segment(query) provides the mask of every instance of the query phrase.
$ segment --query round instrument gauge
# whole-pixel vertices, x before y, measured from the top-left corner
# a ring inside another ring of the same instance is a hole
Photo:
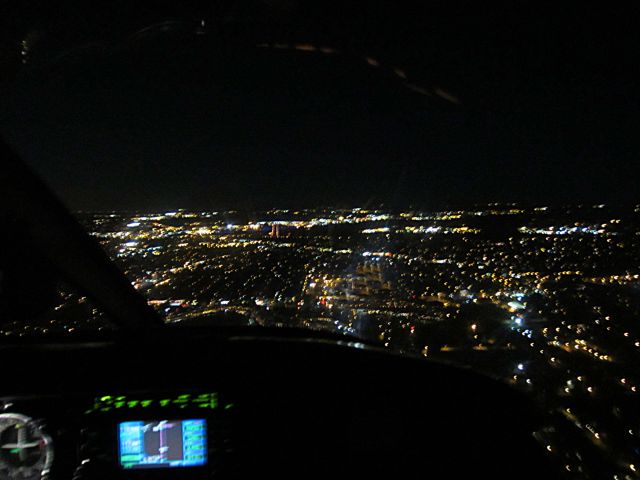
[[[53,449],[51,440],[31,418],[19,414],[5,413],[0,415],[0,478],[10,480],[41,480],[47,476],[53,459]]]

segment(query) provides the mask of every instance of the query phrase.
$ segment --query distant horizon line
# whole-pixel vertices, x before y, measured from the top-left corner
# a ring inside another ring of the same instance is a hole
[[[193,208],[162,208],[150,209],[140,208],[132,209],[128,208],[94,209],[70,209],[73,213],[90,214],[144,213],[166,214],[175,214],[183,212],[192,213],[207,213],[211,214],[226,213],[261,212],[272,213],[325,211],[329,210],[349,212],[360,211],[376,211],[397,212],[416,211],[428,213],[450,212],[455,211],[470,211],[475,209],[500,208],[514,207],[525,210],[538,210],[543,211],[548,209],[571,208],[601,209],[609,207],[624,208],[633,208],[636,212],[640,207],[640,203],[623,203],[619,202],[591,203],[533,204],[516,202],[490,202],[486,203],[475,203],[464,207],[460,206],[453,206],[430,209],[411,205],[405,207],[387,206],[383,204],[367,206],[350,206],[352,207],[326,205],[314,207],[292,207],[244,208],[219,208],[215,209]]]

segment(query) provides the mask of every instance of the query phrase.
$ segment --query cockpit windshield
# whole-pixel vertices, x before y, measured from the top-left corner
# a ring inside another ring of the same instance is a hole
[[[405,355],[440,359],[486,373],[529,393],[543,404],[555,421],[540,437],[575,478],[635,478],[640,467],[638,399],[640,378],[634,366],[640,357],[640,207],[636,184],[638,175],[634,69],[625,32],[597,42],[593,30],[610,28],[609,17],[592,11],[579,18],[560,4],[551,12],[533,2],[465,8],[434,2],[417,13],[405,7],[303,6],[297,1],[262,1],[246,8],[213,1],[207,8],[186,7],[151,10],[122,3],[122,19],[115,6],[89,14],[72,2],[55,13],[45,4],[6,33],[0,101],[0,135],[53,190],[165,323],[286,327],[327,331],[366,341]],[[70,286],[62,286],[37,320],[11,319],[0,323],[0,338],[110,328],[103,312]],[[10,304],[25,288],[5,288],[0,305]],[[611,50],[625,54],[619,64],[608,65]]]

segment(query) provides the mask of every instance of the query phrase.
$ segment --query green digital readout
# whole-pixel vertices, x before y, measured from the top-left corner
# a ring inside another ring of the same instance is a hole
[[[233,408],[233,404],[219,405],[218,393],[215,392],[187,394],[180,394],[176,396],[168,396],[156,398],[135,398],[124,396],[105,395],[94,399],[93,406],[84,413],[89,414],[101,412],[104,413],[120,410],[134,410],[158,408],[202,409],[213,410],[221,407],[226,410]]]

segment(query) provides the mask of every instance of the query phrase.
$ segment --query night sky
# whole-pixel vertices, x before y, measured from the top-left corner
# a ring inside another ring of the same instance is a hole
[[[399,2],[363,9],[356,6],[292,1],[260,2],[189,2],[179,8],[168,3],[114,2],[104,10],[70,1],[66,8],[47,9],[47,2],[28,2],[9,11],[12,25],[2,34],[0,132],[48,182],[73,210],[144,210],[338,206],[461,207],[488,202],[522,202],[528,204],[638,202],[638,77],[637,9],[602,5],[575,7],[525,1],[493,2],[470,8],[459,2],[430,2],[417,11]]]

